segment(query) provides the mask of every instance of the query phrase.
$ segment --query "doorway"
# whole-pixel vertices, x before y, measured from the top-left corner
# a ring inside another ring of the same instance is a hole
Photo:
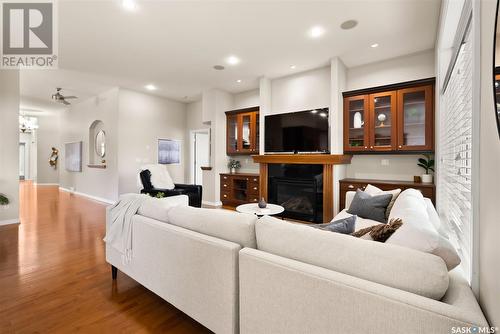
[[[27,173],[26,172],[26,164],[27,166],[26,159],[27,158],[26,151],[26,143],[22,142],[23,143],[19,143],[19,179],[21,180],[25,180],[26,178]]]
[[[191,155],[191,162],[190,167],[191,183],[199,185],[203,185],[203,173],[201,167],[209,166],[210,162],[210,138],[209,129],[203,129],[201,130],[197,130],[191,131],[191,148],[192,146]]]

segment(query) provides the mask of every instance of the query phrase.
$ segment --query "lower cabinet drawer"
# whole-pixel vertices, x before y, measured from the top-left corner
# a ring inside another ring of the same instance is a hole
[[[226,201],[230,200],[230,192],[226,191],[221,191],[220,197],[221,199],[221,201]]]
[[[259,196],[257,195],[249,195],[248,199],[250,203],[257,203],[259,200]]]

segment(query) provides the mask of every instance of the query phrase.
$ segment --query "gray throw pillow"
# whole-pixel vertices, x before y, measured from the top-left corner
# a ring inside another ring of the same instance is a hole
[[[334,232],[345,234],[350,234],[354,232],[355,230],[355,224],[357,216],[353,216],[349,217],[323,224],[319,224],[311,225],[313,227],[324,230]]]
[[[362,218],[374,220],[382,223],[386,223],[386,210],[392,198],[392,194],[388,194],[373,196],[366,193],[358,189],[357,189],[355,195],[347,212],[351,214],[356,215]]]

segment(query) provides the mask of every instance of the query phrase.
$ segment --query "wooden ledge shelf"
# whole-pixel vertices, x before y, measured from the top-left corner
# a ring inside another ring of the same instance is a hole
[[[200,170],[207,171],[211,171],[212,169],[212,167],[208,166],[204,166],[200,167],[202,169]]]
[[[253,155],[252,157],[255,163],[274,164],[320,164],[324,165],[347,164],[351,164],[352,155],[342,155],[320,154],[274,154],[270,155]]]
[[[107,166],[106,165],[98,164],[90,164],[86,166],[89,168],[104,169],[106,169]]]

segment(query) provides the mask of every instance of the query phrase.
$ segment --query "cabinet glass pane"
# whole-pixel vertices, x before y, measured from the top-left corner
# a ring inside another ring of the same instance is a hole
[[[393,125],[392,118],[392,111],[391,96],[380,96],[375,98],[374,99],[374,118],[373,122],[374,130],[374,146],[391,146],[392,142],[391,131]]]
[[[364,98],[359,100],[355,100],[349,101],[349,138],[349,147],[360,147],[364,146],[364,140],[365,118],[365,107]]]
[[[251,142],[250,135],[251,129],[250,131],[251,125],[251,115],[243,115],[242,120],[242,148],[245,149],[250,149],[251,147]]]
[[[418,146],[425,145],[425,97],[425,90],[403,94],[403,145],[408,146]]]
[[[228,119],[228,139],[227,137],[228,142],[228,146],[229,150],[235,151],[237,150],[238,134],[238,128],[237,117],[235,116],[230,116]]]

